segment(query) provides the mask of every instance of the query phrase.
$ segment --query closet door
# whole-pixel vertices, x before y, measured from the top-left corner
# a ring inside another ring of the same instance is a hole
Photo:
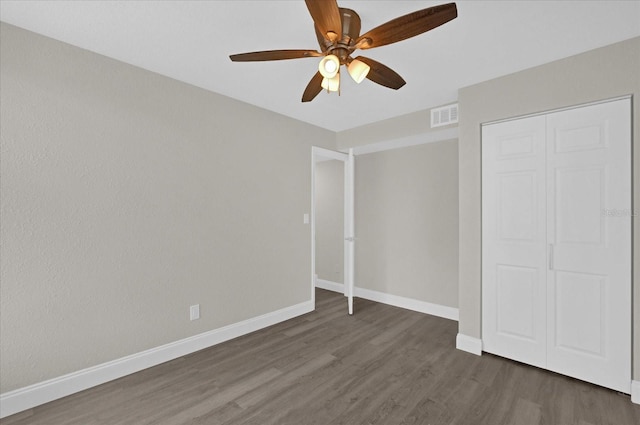
[[[626,99],[554,113],[547,115],[547,238],[549,254],[547,281],[547,368],[554,371],[624,392],[630,393],[631,371],[631,145],[630,100]]]
[[[539,116],[482,126],[482,258],[483,350],[489,352],[541,367],[546,365],[546,222],[545,116]]]

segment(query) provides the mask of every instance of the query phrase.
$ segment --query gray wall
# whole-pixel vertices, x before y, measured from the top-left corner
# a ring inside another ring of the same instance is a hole
[[[459,333],[481,339],[481,186],[480,125],[484,122],[538,112],[625,95],[633,94],[634,124],[634,168],[640,164],[640,150],[638,146],[640,138],[640,37],[626,41],[472,86],[459,90],[460,124],[459,148],[460,192],[459,212],[460,224],[459,295]],[[640,222],[634,217],[634,323],[640,323]],[[640,379],[640,326],[634,326],[634,379]],[[640,173],[636,172],[634,176],[634,199],[640,199]]]
[[[433,128],[430,127],[430,110],[422,110],[373,123],[347,130],[338,132],[336,137],[337,147],[340,151],[349,148],[356,148],[381,142],[385,142],[415,136],[422,136],[437,133],[457,127],[458,125],[454,124]]]
[[[316,273],[319,279],[344,284],[344,162],[335,160],[328,160],[316,164],[315,175],[316,219]]]
[[[357,156],[356,161],[356,258],[355,285],[359,287],[451,307],[457,307],[458,284],[458,152],[456,140],[432,143]]]
[[[1,393],[310,300],[310,228],[301,220],[310,207],[310,145],[333,147],[336,134],[7,25],[1,27],[1,228],[0,359]],[[200,303],[202,319],[189,322],[189,304]]]

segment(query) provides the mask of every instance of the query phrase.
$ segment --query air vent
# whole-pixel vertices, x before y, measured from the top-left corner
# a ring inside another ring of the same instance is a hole
[[[458,103],[442,107],[431,109],[431,128],[448,125],[451,124],[458,123]]]

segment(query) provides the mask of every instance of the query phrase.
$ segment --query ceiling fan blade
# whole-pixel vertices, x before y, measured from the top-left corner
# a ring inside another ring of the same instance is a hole
[[[323,56],[323,54],[314,50],[274,50],[270,51],[262,51],[236,54],[230,55],[230,59],[235,62],[256,61],[266,61],[281,60]]]
[[[388,67],[372,59],[363,56],[359,56],[355,59],[365,63],[371,68],[366,78],[376,83],[389,88],[397,90],[406,84],[406,81],[397,73]]]
[[[308,102],[314,99],[322,90],[321,84],[324,77],[318,71],[313,77],[307,86],[303,94],[302,98],[302,102]]]
[[[387,45],[413,37],[435,28],[457,17],[457,9],[455,3],[449,3],[417,11],[392,20],[375,28],[360,36],[356,42],[357,48],[366,49]]]
[[[342,25],[341,14],[336,0],[305,0],[305,2],[314,22],[322,35],[327,39],[331,41],[340,40],[342,37]]]

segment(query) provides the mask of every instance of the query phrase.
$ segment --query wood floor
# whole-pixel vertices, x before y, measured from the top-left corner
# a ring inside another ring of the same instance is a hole
[[[404,424],[521,425],[537,424],[560,425],[640,425],[640,406],[631,403],[629,396],[491,355],[475,356],[455,349],[456,322],[359,299],[355,302],[356,316],[346,316],[346,300],[341,295],[317,289],[317,311],[257,332],[1,420],[1,425],[184,424],[320,425],[341,424],[371,424],[394,425]]]

